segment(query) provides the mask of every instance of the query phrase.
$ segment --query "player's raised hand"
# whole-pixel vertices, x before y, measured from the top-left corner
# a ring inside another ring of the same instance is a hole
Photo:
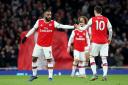
[[[22,44],[26,41],[27,37],[24,37],[22,40]]]

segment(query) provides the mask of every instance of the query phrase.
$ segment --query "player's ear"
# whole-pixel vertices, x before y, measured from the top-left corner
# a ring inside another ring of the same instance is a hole
[[[43,15],[44,19],[46,16],[46,12],[44,12]]]

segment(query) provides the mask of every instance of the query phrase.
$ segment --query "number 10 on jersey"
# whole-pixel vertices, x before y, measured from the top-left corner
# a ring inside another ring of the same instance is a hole
[[[100,30],[100,31],[104,30],[105,26],[105,22],[104,21],[100,21],[96,20],[96,30]]]

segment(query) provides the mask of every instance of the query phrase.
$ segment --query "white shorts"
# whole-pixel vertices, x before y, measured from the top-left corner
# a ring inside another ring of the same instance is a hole
[[[85,49],[85,54],[89,52],[90,49],[89,46],[86,46]]]
[[[32,56],[35,57],[44,57],[46,59],[51,59],[52,58],[53,60],[52,50],[51,46],[47,47],[43,47],[36,44],[34,48]]]
[[[74,50],[74,59],[77,59],[81,61],[85,61],[85,52],[83,52],[85,51],[81,52],[77,50]]]
[[[91,46],[91,50],[90,55],[93,56],[98,56],[99,52],[100,54],[101,58],[103,56],[108,56],[108,51],[109,47],[108,44],[100,44],[92,43]]]

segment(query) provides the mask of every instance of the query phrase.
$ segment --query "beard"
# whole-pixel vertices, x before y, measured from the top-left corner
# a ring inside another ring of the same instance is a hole
[[[45,19],[47,22],[51,21],[51,18],[44,17],[46,18]]]

